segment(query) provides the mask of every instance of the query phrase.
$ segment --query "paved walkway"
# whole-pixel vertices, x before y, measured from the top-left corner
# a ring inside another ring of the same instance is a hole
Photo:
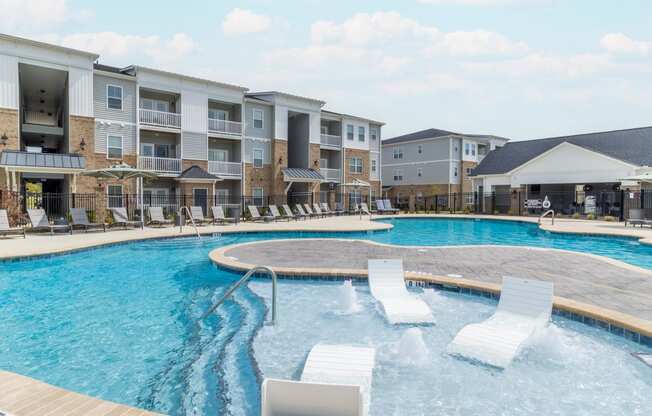
[[[402,258],[406,271],[422,272],[442,276],[453,275],[482,282],[500,283],[503,275],[533,278],[555,282],[555,295],[573,300],[621,312],[652,322],[652,272],[612,260],[595,256],[549,249],[488,246],[472,247],[420,248],[383,245],[366,241],[310,239],[299,242],[288,240],[242,244],[225,250],[223,255],[243,263],[289,268],[299,268],[304,267],[330,269],[367,269],[367,259],[380,258]]]

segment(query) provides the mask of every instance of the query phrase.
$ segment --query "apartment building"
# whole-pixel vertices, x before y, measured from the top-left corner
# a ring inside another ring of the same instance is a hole
[[[399,200],[413,195],[417,198],[428,196],[472,192],[473,188],[472,170],[492,151],[506,143],[509,139],[488,135],[463,134],[437,129],[428,129],[384,140],[382,144],[382,176],[383,192],[389,197]]]
[[[383,123],[354,116],[324,110],[325,101],[274,91],[250,93],[247,88],[140,66],[115,67],[97,63],[99,55],[6,35],[0,35],[0,187],[22,193],[98,193],[106,195],[110,206],[124,203],[121,195],[137,193],[136,181],[99,180],[81,175],[84,170],[102,168],[121,162],[157,173],[157,180],[146,180],[143,189],[147,203],[172,206],[179,203],[179,197],[191,198],[193,204],[207,207],[207,201],[236,206],[246,197],[253,203],[263,205],[271,198],[296,198],[308,196],[329,202],[337,200],[345,192],[353,192],[353,198],[380,194],[380,131]]]

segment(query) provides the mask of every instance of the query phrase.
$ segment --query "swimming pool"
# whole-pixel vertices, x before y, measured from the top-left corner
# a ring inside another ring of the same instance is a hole
[[[361,310],[347,314],[338,302],[341,283],[282,281],[279,286],[279,325],[272,327],[262,325],[271,287],[267,281],[253,281],[204,322],[197,319],[239,275],[214,268],[206,258],[209,251],[219,246],[262,239],[314,237],[365,238],[388,242],[402,226],[399,220],[392,232],[341,234],[284,233],[227,235],[198,241],[191,238],[145,241],[20,262],[0,262],[0,367],[89,395],[172,414],[213,414],[258,415],[260,377],[297,377],[309,349],[318,341],[375,345],[379,352],[372,393],[371,414],[540,414],[542,409],[551,414],[649,414],[652,410],[652,372],[628,352],[646,348],[608,333],[557,317],[547,335],[505,372],[497,372],[450,357],[442,351],[463,325],[486,318],[496,306],[484,298],[438,293],[424,294],[439,323],[421,330],[428,351],[416,356],[400,345],[405,330],[386,326],[365,286],[356,286]],[[400,239],[402,244],[414,244],[414,234]]]
[[[652,245],[639,243],[636,238],[554,233],[540,229],[537,224],[517,221],[474,219],[414,218],[397,218],[379,221],[393,224],[394,228],[391,232],[374,235],[371,240],[390,244],[405,245],[442,246],[455,245],[505,245],[538,247],[560,249],[594,254],[608,257],[652,270]]]

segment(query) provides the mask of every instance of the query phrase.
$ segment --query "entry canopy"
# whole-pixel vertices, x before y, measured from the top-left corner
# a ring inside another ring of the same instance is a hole
[[[649,172],[641,174],[618,179],[621,181],[639,182],[652,183],[652,172]]]
[[[317,171],[313,169],[301,168],[284,168],[282,170],[284,177],[285,182],[305,183],[320,182],[324,182],[325,178]]]

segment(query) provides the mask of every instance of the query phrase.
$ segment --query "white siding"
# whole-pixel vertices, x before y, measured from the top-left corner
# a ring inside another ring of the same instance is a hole
[[[288,136],[288,108],[285,106],[275,105],[274,118],[275,122],[274,131],[274,138],[278,139],[287,140]]]
[[[70,115],[93,117],[93,72],[89,70],[74,68],[70,68],[69,73],[69,111]]]
[[[181,95],[182,130],[197,133],[207,133],[208,105],[208,96],[199,92],[184,90]]]
[[[364,150],[369,150],[369,123],[354,119],[347,118],[343,118],[342,123],[342,137],[343,147],[348,148]],[[347,125],[353,125],[354,129],[354,135],[353,140],[348,140],[347,135]],[[365,131],[365,138],[364,142],[358,141],[358,127],[364,127]]]
[[[198,160],[208,160],[208,138],[206,133],[199,133],[183,131],[182,134],[182,155],[183,159]]]
[[[136,86],[135,81],[131,81],[94,74],[94,114],[96,118],[108,120],[112,120],[135,124],[136,122]],[[122,110],[108,108],[106,96],[107,92],[107,85],[112,85],[121,87],[123,93]]]
[[[263,164],[271,164],[271,140],[262,140],[248,137],[244,139],[245,144],[244,157],[244,163],[253,163],[252,157],[253,153],[253,149],[263,149]]]
[[[316,144],[320,144],[321,119],[321,115],[320,112],[310,112],[309,115],[310,122],[309,129],[309,139],[310,143]]]
[[[5,55],[0,55],[0,108],[14,109],[18,111],[19,105],[19,89],[18,66],[18,60],[16,57]]]
[[[106,140],[108,135],[118,135],[123,137],[123,154],[128,155],[136,155],[136,126],[124,124],[122,126],[120,122],[112,122],[111,124],[95,122],[95,152],[104,154],[107,150],[106,146],[107,146]]]

